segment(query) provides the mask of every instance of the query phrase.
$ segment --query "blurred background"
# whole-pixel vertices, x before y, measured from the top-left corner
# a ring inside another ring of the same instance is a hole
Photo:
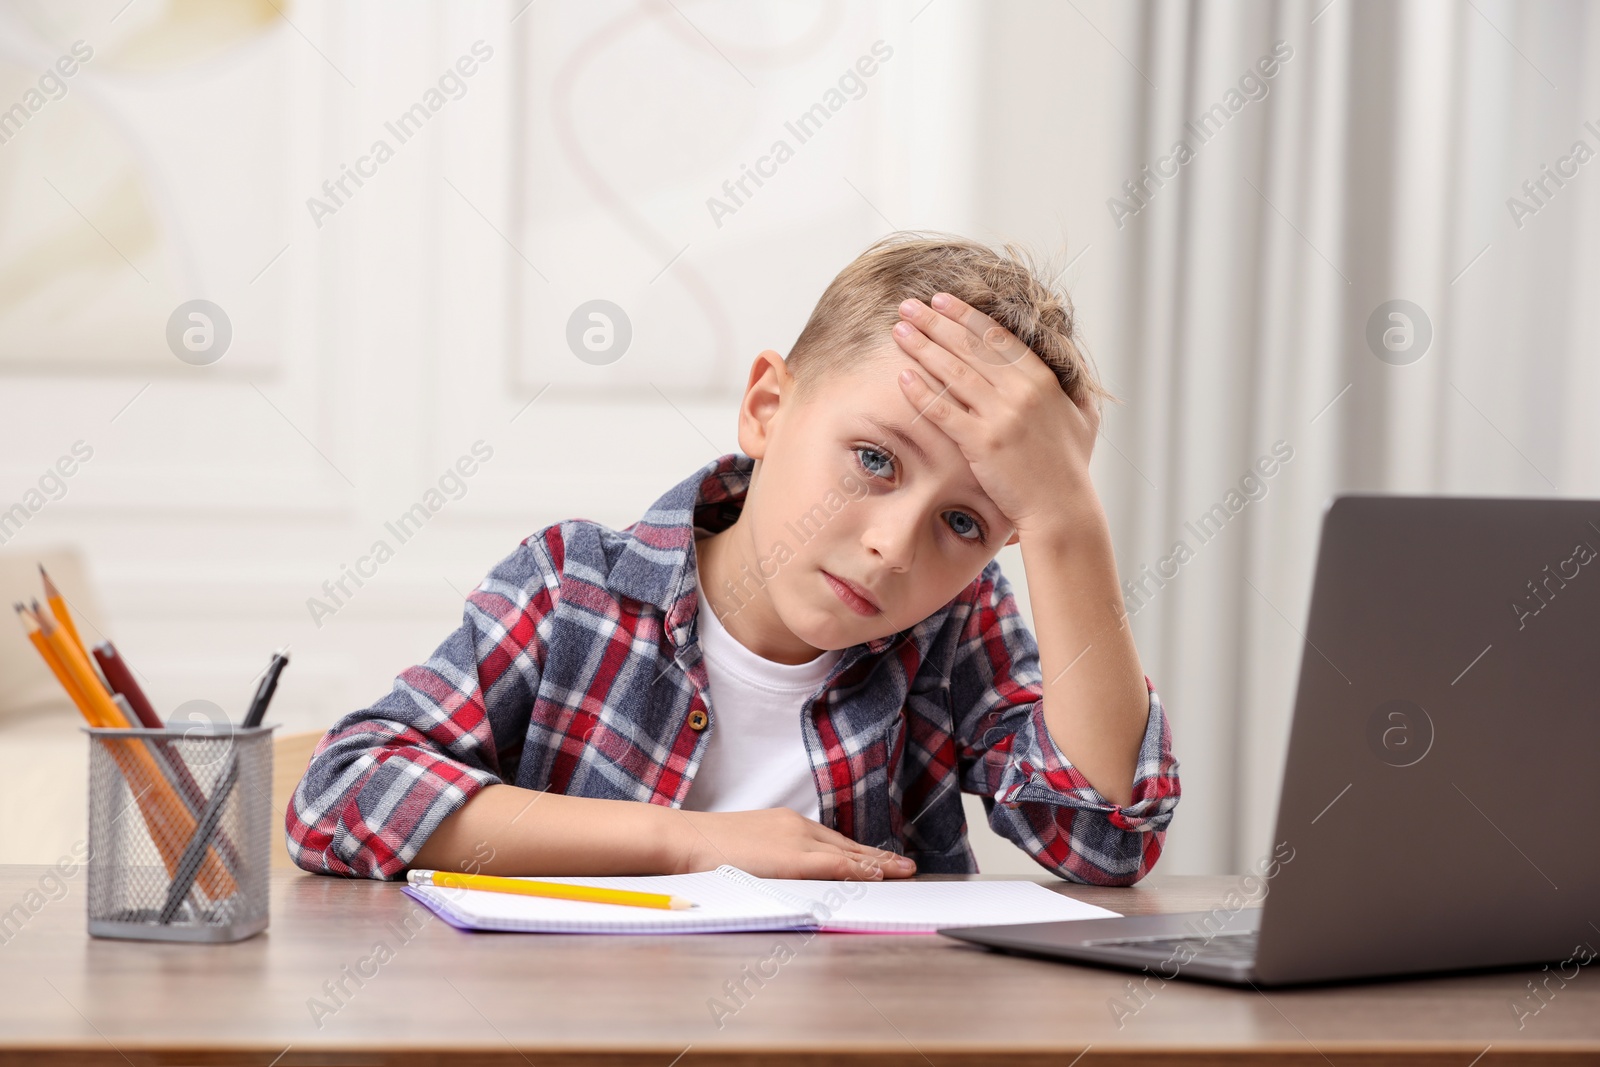
[[[875,238],[894,229],[940,229],[1034,250],[1075,300],[1086,344],[1116,394],[1093,458],[1142,659],[1169,712],[1185,790],[1156,873],[1244,872],[1269,850],[1321,512],[1338,491],[1585,497],[1600,493],[1595,321],[1600,195],[1600,8],[1573,2],[1323,0],[1220,3],[641,0],[368,3],[272,0],[8,0],[0,6],[0,575],[8,600],[35,588],[38,559],[57,572],[90,640],[112,636],[163,713],[203,700],[238,718],[272,649],[288,644],[292,658],[268,721],[310,732],[373,700],[459,622],[461,601],[493,563],[539,526],[577,516],[624,528],[666,489],[736,444],[735,407],[751,362],[764,347],[786,352],[831,276]],[[11,625],[0,630],[1,861],[50,863],[82,836],[86,739]],[[1036,873],[1028,857],[989,834],[973,802],[973,833],[984,871]],[[1000,560],[1031,619],[1020,548],[1008,547]]]

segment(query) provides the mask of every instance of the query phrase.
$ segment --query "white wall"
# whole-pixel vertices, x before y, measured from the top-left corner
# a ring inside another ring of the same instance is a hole
[[[15,4],[0,13],[0,99],[14,100],[75,40],[94,49],[62,100],[49,102],[0,151],[0,275],[45,277],[0,301],[0,507],[21,499],[44,468],[82,439],[94,456],[3,548],[24,554],[63,541],[85,549],[104,609],[87,627],[114,638],[163,711],[198,697],[238,715],[270,650],[287,644],[293,654],[271,714],[285,731],[319,729],[374,698],[457,624],[463,594],[529,531],[574,515],[624,527],[665,489],[717,454],[735,450],[735,396],[757,351],[787,348],[831,274],[889,227],[971,228],[974,9],[967,5],[731,5],[293,4],[276,13],[219,3],[208,21],[167,3],[73,5]],[[705,202],[758,157],[879,40],[893,50],[864,87],[749,200],[719,222]],[[196,296],[214,300],[233,320],[234,342],[218,363],[191,367],[168,352],[162,330],[173,307]],[[627,354],[607,368],[580,362],[564,343],[567,314],[597,296],[622,305],[635,331]],[[386,528],[480,440],[494,456],[403,546]],[[404,144],[387,127],[480,40],[472,77]],[[315,619],[307,603],[382,538],[397,550],[334,614]],[[371,175],[337,204],[321,187],[358,163]],[[395,150],[387,162],[362,163],[380,137]],[[999,860],[1028,870],[1029,860],[997,841]],[[1006,567],[1020,577],[1020,553],[1006,549]]]

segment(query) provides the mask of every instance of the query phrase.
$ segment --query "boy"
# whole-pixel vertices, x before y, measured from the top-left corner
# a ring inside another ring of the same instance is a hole
[[[499,564],[467,599],[462,626],[370,708],[342,717],[321,741],[285,815],[290,854],[306,871],[397,880],[410,866],[519,876],[684,873],[729,863],[762,877],[865,879],[975,870],[959,790],[983,795],[991,825],[1063,879],[1105,885],[1132,885],[1155,863],[1181,790],[1162,704],[1140,667],[1121,601],[1107,522],[1087,471],[1104,391],[1073,342],[1072,308],[1019,259],[962,239],[895,234],[874,244],[829,284],[787,360],[768,349],[755,359],[738,416],[740,449],[697,470],[621,533],[580,518],[539,529]],[[1020,542],[1040,641],[1023,626],[996,551]]]

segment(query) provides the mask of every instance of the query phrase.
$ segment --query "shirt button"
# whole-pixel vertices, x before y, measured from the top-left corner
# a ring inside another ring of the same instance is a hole
[[[688,724],[691,729],[697,732],[704,730],[708,722],[708,716],[704,710],[697,708],[690,712],[688,719]]]

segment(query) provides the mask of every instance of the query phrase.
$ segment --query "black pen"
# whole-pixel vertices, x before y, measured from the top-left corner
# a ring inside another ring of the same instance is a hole
[[[197,821],[197,825],[180,858],[169,886],[164,904],[159,914],[159,923],[171,923],[191,890],[197,873],[220,822],[223,807],[234,787],[239,773],[238,750],[230,751],[223,771]],[[288,658],[282,649],[273,656],[243,721],[242,728],[253,728],[259,725],[275,690],[278,678]]]
[[[275,690],[279,676],[288,659],[285,650],[275,652],[243,720],[242,726],[249,729],[260,725]]]

